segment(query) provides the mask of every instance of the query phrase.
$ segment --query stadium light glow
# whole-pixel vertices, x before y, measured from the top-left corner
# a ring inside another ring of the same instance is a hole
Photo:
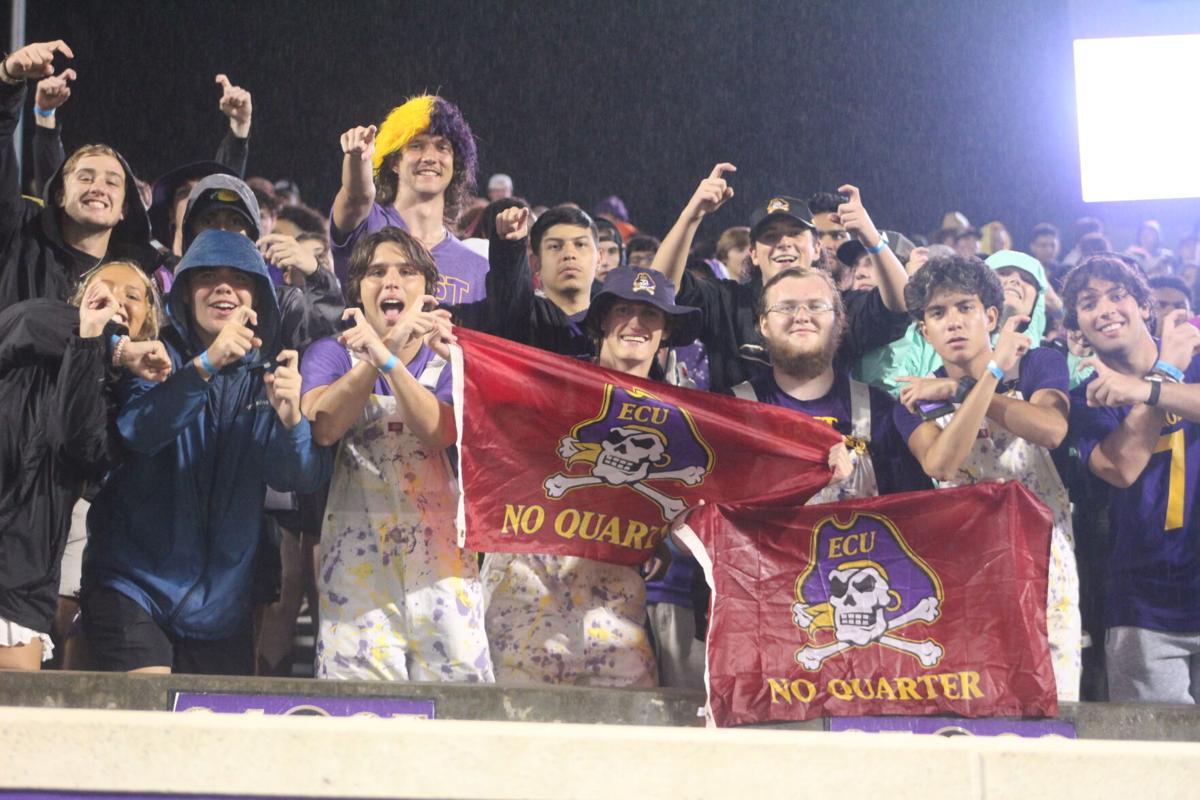
[[[1074,55],[1082,199],[1089,202],[1200,197],[1200,109],[1195,82],[1200,73],[1200,34],[1074,40]]]

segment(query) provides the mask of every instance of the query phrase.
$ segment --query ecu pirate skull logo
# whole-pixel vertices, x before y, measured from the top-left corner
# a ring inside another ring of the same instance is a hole
[[[635,491],[655,504],[666,521],[670,521],[688,506],[682,499],[668,495],[648,484],[659,481],[674,481],[690,486],[699,486],[715,466],[715,456],[686,410],[665,402],[638,388],[626,389],[607,384],[600,414],[576,425],[560,440],[557,452],[567,470],[547,476],[543,484],[547,496],[556,499],[577,488],[592,486],[626,487]],[[569,474],[576,465],[586,465],[587,473]]]
[[[854,513],[848,523],[841,523],[833,515],[814,525],[809,564],[795,581],[796,602],[791,607],[793,623],[807,633],[807,643],[796,652],[795,659],[804,670],[815,671],[830,658],[850,648],[882,646],[912,655],[926,669],[939,663],[945,651],[934,639],[917,640],[900,636],[899,631],[914,623],[932,623],[940,617],[944,591],[936,574],[909,547],[890,520],[873,514]]]

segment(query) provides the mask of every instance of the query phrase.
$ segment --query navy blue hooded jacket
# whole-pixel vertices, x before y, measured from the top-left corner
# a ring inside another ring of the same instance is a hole
[[[235,636],[250,625],[252,562],[258,540],[266,485],[281,491],[313,492],[329,478],[331,462],[329,451],[314,444],[306,418],[289,431],[280,421],[268,401],[261,375],[246,368],[263,357],[257,350],[205,382],[191,362],[202,348],[192,329],[188,296],[189,270],[226,265],[254,275],[257,330],[265,354],[275,355],[280,316],[266,268],[252,241],[240,234],[210,229],[196,238],[180,262],[167,303],[169,323],[162,336],[175,370],[165,382],[156,384],[128,376],[118,388],[117,428],[129,453],[98,494],[88,518],[90,537],[84,565],[84,594],[96,587],[111,587],[133,599],[168,633],[185,638],[210,640]]]

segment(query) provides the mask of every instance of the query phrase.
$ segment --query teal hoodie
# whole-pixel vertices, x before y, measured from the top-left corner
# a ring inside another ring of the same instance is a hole
[[[896,379],[901,376],[926,377],[942,366],[942,360],[935,350],[919,332],[914,321],[899,340],[864,355],[855,372],[855,377],[859,380],[882,389],[897,397],[902,386]],[[1024,270],[1035,278],[1039,288],[1026,333],[1035,344],[1041,342],[1046,326],[1045,299],[1046,290],[1049,285],[1044,269],[1039,261],[1028,254],[1007,250],[990,255],[985,263],[995,271],[1005,267],[1014,267]]]

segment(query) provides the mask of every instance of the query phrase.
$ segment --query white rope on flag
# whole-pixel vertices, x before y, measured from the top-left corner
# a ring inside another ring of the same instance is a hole
[[[686,524],[686,520],[693,509],[689,509],[678,517],[669,533],[684,545],[703,570],[704,577],[710,591],[708,620],[711,627],[716,592],[711,557],[695,532]],[[703,711],[708,729],[717,727],[711,709],[711,694],[709,664],[709,636],[705,634],[705,664],[704,681],[706,697]]]
[[[463,465],[464,395],[464,369],[462,347],[457,344],[450,344],[452,376],[452,394],[456,431],[456,447],[457,469],[460,484],[458,496],[456,516],[457,545],[461,548],[465,547],[466,531],[465,500],[465,482],[463,478]]]

